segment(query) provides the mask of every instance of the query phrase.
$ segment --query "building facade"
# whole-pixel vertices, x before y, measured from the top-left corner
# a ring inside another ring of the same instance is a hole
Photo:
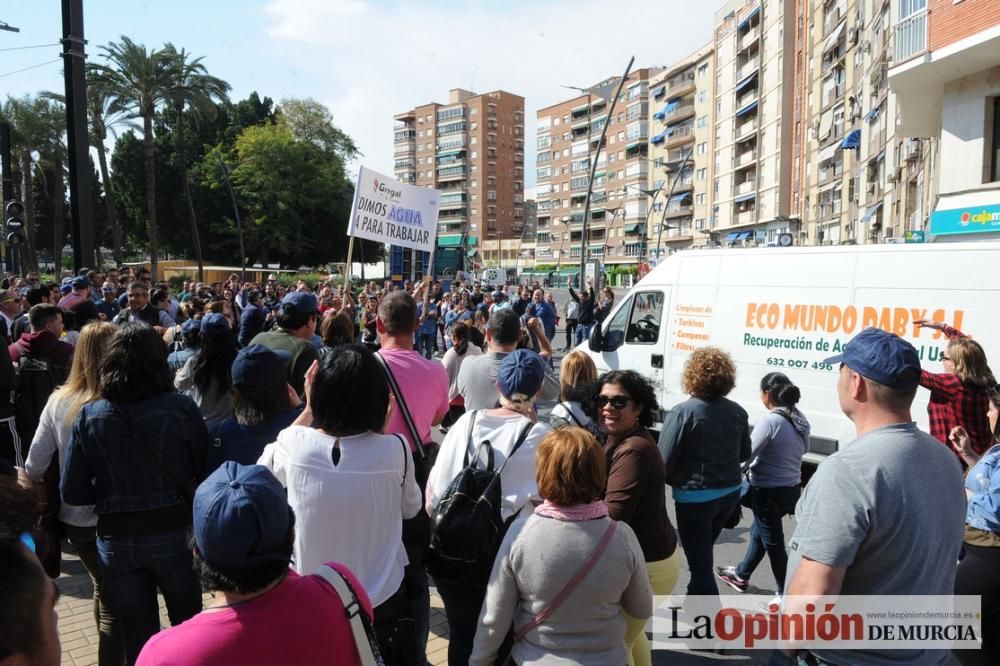
[[[887,76],[897,101],[900,136],[909,137],[905,153],[928,148],[932,180],[925,210],[931,211],[926,225],[917,226],[924,217],[915,218],[912,229],[939,240],[965,240],[1000,237],[1000,3],[993,0],[891,0],[893,62]]]
[[[582,256],[611,267],[638,266],[647,239],[643,228],[650,203],[647,193],[649,169],[649,79],[661,70],[645,68],[631,72],[613,113],[609,118],[609,100],[595,94],[585,94],[539,110],[537,114],[537,176],[536,193],[537,203],[536,264],[549,267],[564,276],[577,274]],[[583,237],[585,204],[592,166],[596,160],[587,238]],[[613,96],[620,76],[594,86],[608,91],[608,97]],[[597,147],[606,123],[606,143],[598,156]]]
[[[435,275],[446,277],[484,262],[500,262],[500,249],[493,249],[494,256],[486,257],[481,248],[486,239],[496,241],[496,245],[521,233],[524,223],[524,97],[503,91],[480,94],[460,89],[453,89],[446,104],[432,102],[394,116],[395,177],[402,181],[439,190],[441,195],[435,256]],[[408,272],[417,274],[418,252],[414,256]]]
[[[711,43],[650,79],[650,171],[647,188],[655,198],[646,228],[649,251],[647,255],[654,264],[674,251],[708,243],[713,201],[715,114],[714,75],[714,52]]]

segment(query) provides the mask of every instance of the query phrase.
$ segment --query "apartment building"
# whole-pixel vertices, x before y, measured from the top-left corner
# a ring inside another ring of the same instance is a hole
[[[650,137],[649,157],[651,164],[647,188],[654,202],[649,213],[649,223],[645,225],[650,263],[654,264],[674,251],[707,243],[713,200],[714,156],[715,114],[713,47],[709,44],[650,79]]]
[[[457,271],[472,268],[473,263],[489,262],[499,265],[502,241],[520,236],[524,223],[524,97],[501,90],[480,94],[461,89],[452,89],[446,104],[431,102],[394,116],[395,177],[405,182],[440,190],[441,195],[435,255],[435,275],[448,277]],[[404,258],[399,264],[404,280],[422,275],[424,258],[420,252],[393,250]],[[481,249],[486,241],[493,241],[492,256],[487,256]],[[398,274],[395,261],[392,274]]]
[[[596,94],[584,94],[537,111],[537,207],[536,262],[540,265],[551,265],[564,275],[578,274],[581,257],[600,261],[607,266],[639,265],[646,238],[643,228],[650,202],[646,193],[649,171],[649,82],[662,68],[643,68],[630,73],[613,113],[609,118],[610,101]],[[584,211],[591,170],[596,160],[587,238],[583,238]],[[613,96],[620,76],[600,82],[594,89],[609,90],[608,97]],[[607,127],[606,143],[598,156],[597,147],[605,123]]]
[[[899,134],[914,139],[904,150],[904,154],[930,147],[931,192],[925,209],[930,211],[928,224],[921,226],[922,217],[915,217],[911,230],[932,236],[935,241],[949,240],[994,239],[1000,237],[1000,55],[1000,3],[995,0],[891,0],[893,61],[887,75],[898,106]],[[935,141],[921,141],[928,136]]]
[[[796,231],[797,222],[790,218],[793,163],[793,107],[796,0],[732,0],[716,13],[714,33],[715,67],[715,96],[714,177],[712,185],[713,210],[708,229],[713,241],[729,246],[773,242],[779,232]]]

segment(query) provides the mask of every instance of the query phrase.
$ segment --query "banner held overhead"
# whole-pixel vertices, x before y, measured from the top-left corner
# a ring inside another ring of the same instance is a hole
[[[348,235],[383,243],[402,246],[434,253],[440,195],[437,190],[406,184],[361,166],[359,173],[348,229]]]

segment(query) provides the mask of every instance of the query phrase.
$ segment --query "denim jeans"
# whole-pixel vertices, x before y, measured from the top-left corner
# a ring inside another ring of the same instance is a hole
[[[102,592],[102,578],[96,540],[96,527],[82,527],[65,524],[66,536],[75,548],[91,579],[93,587],[95,625],[98,630],[98,663],[102,666],[110,665],[119,666],[125,662],[124,646],[121,623],[112,613],[105,600],[106,593]]]
[[[418,343],[418,347],[421,354],[427,359],[431,359],[433,355],[436,333],[417,333]]]
[[[693,503],[679,502],[675,503],[678,535],[689,566],[690,578],[687,589],[687,595],[718,595],[718,588],[715,581],[714,564],[714,544],[728,519],[736,508],[739,498],[739,491],[710,501]]]
[[[448,664],[467,664],[471,655],[479,618],[486,591],[471,585],[463,585],[434,579],[437,591],[443,602],[449,629]]]
[[[777,586],[777,594],[783,593],[788,558],[784,542],[782,518],[792,512],[800,493],[800,486],[771,488],[753,487],[751,497],[751,507],[754,519],[750,529],[748,548],[742,561],[736,566],[736,573],[740,578],[748,579],[767,553]]]
[[[576,329],[576,339],[575,343],[578,345],[589,338],[590,332],[593,325],[579,324]]]
[[[103,580],[102,592],[111,611],[120,620],[124,636],[127,664],[134,664],[143,646],[149,638],[160,630],[157,588],[163,594],[171,624],[175,626],[201,611],[201,590],[199,581],[192,567],[192,555],[186,530],[153,535],[126,537],[98,537],[97,548]]]

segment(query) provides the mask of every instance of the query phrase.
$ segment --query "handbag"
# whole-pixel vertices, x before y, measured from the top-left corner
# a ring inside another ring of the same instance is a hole
[[[526,624],[514,633],[512,647],[520,641],[531,631],[540,625],[558,609],[568,598],[573,591],[585,578],[607,548],[616,530],[617,521],[611,520],[609,525],[602,538],[588,559],[573,577],[549,603]],[[508,654],[506,664],[512,666],[515,662]]]
[[[350,624],[353,638],[362,666],[383,666],[384,662],[379,651],[378,644],[372,624],[368,616],[363,610],[359,600],[348,580],[337,570],[327,565],[323,565],[317,569],[316,573],[330,584],[339,596]]]

